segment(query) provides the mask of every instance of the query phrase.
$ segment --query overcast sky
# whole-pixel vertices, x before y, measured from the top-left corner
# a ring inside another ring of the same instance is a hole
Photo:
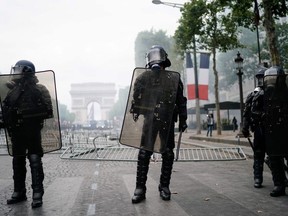
[[[50,69],[55,72],[58,95],[60,102],[71,106],[70,88],[71,83],[98,82],[115,82],[118,87],[130,85],[132,72],[135,66],[134,55],[134,44],[137,34],[142,31],[154,29],[167,31],[167,35],[173,35],[178,25],[181,14],[179,9],[163,5],[154,5],[151,0],[52,0],[1,0],[0,5],[0,73],[9,73],[11,66],[21,59],[31,60],[35,65],[37,71]],[[189,0],[176,0],[172,2],[182,4]]]

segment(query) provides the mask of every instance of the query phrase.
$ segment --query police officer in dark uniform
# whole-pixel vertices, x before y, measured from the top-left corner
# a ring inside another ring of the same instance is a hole
[[[174,154],[173,150],[175,147],[174,132],[175,124],[179,116],[179,130],[184,131],[187,127],[186,121],[187,119],[187,100],[183,93],[183,83],[179,78],[179,81],[174,111],[173,116],[173,121],[167,134],[168,135],[168,139],[166,147],[162,154],[162,165],[160,179],[159,189],[160,195],[163,200],[170,200],[171,194],[169,187],[174,159]],[[146,198],[146,183],[149,166],[150,159],[153,152],[142,149],[140,149],[138,156],[137,169],[136,184],[136,188],[133,195],[132,199],[132,203],[138,203]],[[147,63],[147,67],[152,69],[164,69],[171,66],[171,63],[165,50],[161,46],[155,45],[149,51],[146,56]],[[137,114],[136,116],[134,120],[137,120]],[[145,131],[145,122],[143,128]],[[145,139],[143,135],[141,139]]]
[[[12,143],[13,161],[13,169],[14,191],[11,198],[7,200],[7,204],[12,204],[27,200],[26,193],[26,186],[25,182],[26,176],[26,156],[30,163],[32,182],[33,195],[32,208],[36,208],[42,206],[42,197],[44,193],[43,183],[44,177],[42,162],[43,150],[41,144],[41,129],[43,128],[44,120],[45,119],[53,117],[53,111],[51,99],[49,91],[45,86],[38,83],[39,82],[35,74],[35,67],[32,62],[25,60],[20,60],[12,67],[13,79],[7,83],[7,87],[10,89],[6,97],[3,101],[3,108],[4,125],[7,130]]]
[[[288,97],[287,76],[282,68],[278,66],[273,66],[266,70],[264,76],[264,107],[265,135],[266,151],[269,158],[271,171],[274,184],[274,188],[270,194],[270,196],[275,197],[282,196],[286,194],[285,192],[286,180],[284,159],[288,154],[287,138],[288,124]]]
[[[267,68],[263,68],[258,71],[256,75],[257,82],[257,86],[247,97],[245,102],[245,106],[243,114],[243,125],[242,132],[244,136],[248,138],[250,134],[249,129],[254,132],[253,147],[252,145],[254,156],[254,162],[253,166],[254,174],[254,188],[261,188],[263,180],[263,170],[265,154],[265,149],[264,126],[263,117],[264,111],[263,104],[264,102],[263,95],[264,97],[263,86],[264,73]]]

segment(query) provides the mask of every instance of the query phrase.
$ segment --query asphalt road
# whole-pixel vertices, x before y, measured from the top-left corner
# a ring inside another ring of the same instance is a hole
[[[102,216],[127,215],[184,216],[190,215],[197,216],[248,216],[252,215],[271,216],[287,215],[288,196],[272,198],[269,194],[273,187],[270,170],[265,165],[264,178],[264,187],[260,189],[253,188],[252,159],[231,161],[175,162],[170,187],[172,194],[171,201],[164,201],[159,197],[158,186],[161,166],[161,162],[151,162],[148,176],[146,200],[138,204],[132,204],[131,199],[135,185],[136,162],[103,161],[87,160],[73,160],[61,159],[59,154],[45,154],[43,159],[45,178],[44,182],[45,192],[43,199],[44,203],[42,207],[37,209],[31,209],[31,181],[30,170],[27,164],[28,172],[26,185],[28,200],[19,204],[11,205],[6,205],[6,199],[10,197],[13,189],[12,172],[11,168],[12,158],[7,155],[0,155],[0,195],[0,215],[12,215],[62,216],[97,215]]]

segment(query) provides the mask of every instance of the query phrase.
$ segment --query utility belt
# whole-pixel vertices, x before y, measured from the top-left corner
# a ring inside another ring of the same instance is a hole
[[[27,121],[27,122],[35,120],[42,120],[50,118],[54,117],[53,116],[53,110],[48,110],[44,107],[40,107],[36,109],[24,109],[12,108],[8,109],[5,113],[4,120],[7,125],[19,126],[24,123],[23,122]]]

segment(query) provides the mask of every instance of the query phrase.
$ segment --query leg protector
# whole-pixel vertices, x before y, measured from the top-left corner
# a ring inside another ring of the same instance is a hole
[[[160,179],[160,183],[158,188],[160,193],[161,198],[164,200],[170,200],[171,194],[169,187],[172,171],[174,159],[174,151],[168,148],[167,149],[162,155],[162,165]]]
[[[147,176],[149,168],[150,158],[152,154],[152,152],[146,151],[141,149],[139,152],[138,157],[137,168],[136,187],[134,194],[132,198],[132,203],[138,203],[145,199],[146,199],[146,186]]]
[[[259,158],[254,155],[254,163],[253,167],[254,171],[254,187],[256,188],[260,188],[262,187],[263,177],[263,172],[264,158]]]
[[[33,198],[32,205],[31,203],[32,208],[36,208],[42,206],[42,197],[44,193],[44,189],[43,185],[44,175],[42,161],[41,156],[40,156],[36,154],[32,154],[28,156],[28,158],[30,162],[31,173],[32,179],[32,186],[31,184],[33,191]]]
[[[275,197],[281,196],[285,195],[285,175],[284,166],[283,157],[277,156],[270,156],[271,168],[272,172],[272,176],[274,184],[274,188],[270,194],[270,196]]]
[[[14,156],[13,159],[12,163],[13,169],[14,190],[14,191],[10,199],[7,200],[7,204],[12,204],[17,203],[22,201],[27,200],[26,193],[26,189],[25,182],[27,169],[26,171],[26,157],[24,156]]]

